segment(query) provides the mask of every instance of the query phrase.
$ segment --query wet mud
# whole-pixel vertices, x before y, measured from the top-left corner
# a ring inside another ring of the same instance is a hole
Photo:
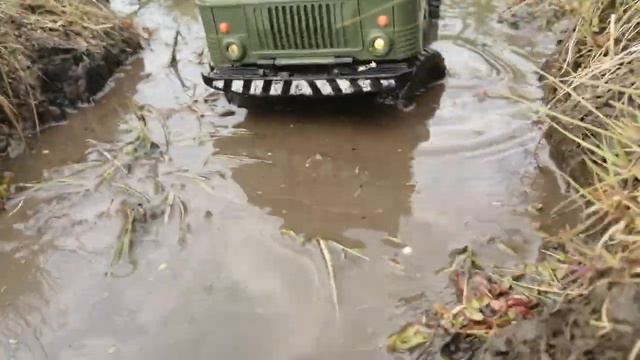
[[[150,41],[141,56],[112,80],[111,89],[96,105],[76,112],[66,125],[49,129],[27,155],[3,165],[18,175],[18,182],[39,182],[14,198],[0,220],[0,356],[17,359],[206,359],[222,357],[238,359],[385,359],[386,336],[431,303],[448,303],[455,297],[446,279],[434,273],[447,264],[449,251],[469,244],[487,261],[504,265],[534,259],[540,242],[539,225],[547,216],[527,211],[531,203],[553,204],[559,200],[560,189],[540,141],[541,131],[526,107],[500,96],[512,93],[537,101],[542,95],[534,70],[554,44],[547,35],[525,36],[491,20],[499,5],[485,1],[451,1],[443,8],[438,40],[433,46],[444,54],[449,71],[447,80],[426,90],[406,112],[368,98],[255,102],[239,109],[203,87],[199,73],[206,68],[203,33],[191,1],[151,2],[137,12],[139,25],[150,30]],[[144,212],[134,222],[131,252],[113,268],[113,254],[127,227],[126,210],[140,205]],[[125,151],[136,133],[149,139],[143,152]],[[313,239],[327,239],[335,280],[328,275],[326,255]],[[176,67],[169,67],[175,33],[179,30]],[[123,0],[111,3],[121,12],[135,11],[135,5]],[[512,248],[517,257],[494,246],[496,239]],[[361,257],[345,252],[336,244],[360,250]]]

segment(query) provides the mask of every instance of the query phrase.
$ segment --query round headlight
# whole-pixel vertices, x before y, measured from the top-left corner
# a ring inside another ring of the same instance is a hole
[[[233,59],[237,59],[239,56],[241,52],[240,48],[237,44],[233,43],[228,46],[227,51],[229,55],[229,57]]]
[[[226,42],[224,46],[225,50],[225,56],[232,61],[241,61],[245,54],[244,48],[242,44],[236,41],[228,41],[230,42]]]
[[[391,41],[386,35],[382,34],[376,34],[371,37],[369,41],[369,51],[373,54],[377,56],[384,56],[388,54],[391,48]]]

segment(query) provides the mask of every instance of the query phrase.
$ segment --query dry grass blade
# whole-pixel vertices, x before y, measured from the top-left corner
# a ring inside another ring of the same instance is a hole
[[[113,163],[125,174],[127,174],[127,171],[121,163],[106,151],[100,147],[96,147],[95,150],[99,152],[101,154],[108,160]]]
[[[169,65],[169,67],[175,67],[178,65],[177,54],[177,50],[179,39],[181,35],[180,31],[178,28],[175,32],[173,42],[171,55]]]
[[[60,178],[41,182],[29,184],[22,184],[25,188],[29,188],[34,191],[55,187],[60,186],[86,186],[86,183],[80,180],[71,178]]]
[[[22,126],[19,115],[11,104],[4,96],[0,95],[0,106],[5,114],[6,114],[9,120],[14,127],[18,133],[22,141],[26,141],[23,133]]]
[[[14,209],[10,212],[8,216],[10,217],[16,214],[22,207],[25,199],[21,199]]]
[[[175,194],[174,192],[170,192],[167,196],[166,205],[164,216],[164,223],[166,224],[169,222],[172,208],[175,200]]]
[[[634,346],[627,359],[630,360],[638,360],[640,353],[640,339],[638,340],[637,340]]]
[[[178,197],[178,207],[180,216],[179,216],[181,224],[182,223],[184,223],[186,218],[187,212],[187,207],[185,201],[180,197]]]
[[[130,250],[131,249],[133,229],[135,221],[135,217],[134,210],[130,209],[126,209],[126,218],[124,226],[114,252],[111,263],[111,268],[109,272],[116,266],[124,259],[128,259]]]
[[[322,256],[328,272],[330,284],[332,292],[332,297],[336,312],[336,315],[339,319],[340,315],[338,298],[338,294],[335,277],[334,264],[331,255],[327,246],[327,241],[320,238],[315,238],[321,251]]]
[[[151,202],[151,201],[150,197],[138,190],[137,190],[130,186],[125,184],[117,183],[113,183],[113,186],[122,189],[131,194],[147,202]]]
[[[189,178],[195,180],[198,185],[208,193],[212,195],[216,195],[216,194],[211,186],[206,182],[210,180],[208,177],[201,175],[191,173],[187,172],[177,172],[176,175]]]
[[[290,229],[284,229],[284,228],[280,230],[280,234],[283,236],[288,237],[295,240],[301,244],[305,244],[305,240],[303,236],[299,235],[294,231]]]
[[[365,260],[369,261],[370,259],[366,256],[361,253],[358,249],[353,249],[345,246],[335,241],[331,241],[331,243],[332,243],[343,251],[350,254]]]
[[[36,107],[37,102],[34,97],[33,92],[30,85],[28,84],[25,85],[29,99],[30,106],[32,111],[33,118],[35,122],[36,130],[36,132],[39,136],[41,131],[39,116]],[[21,74],[23,79],[26,79],[26,75],[22,69],[20,69]]]
[[[197,182],[200,187],[208,193],[212,195],[216,195],[216,194],[211,186],[209,186],[206,182],[202,181],[199,181]]]

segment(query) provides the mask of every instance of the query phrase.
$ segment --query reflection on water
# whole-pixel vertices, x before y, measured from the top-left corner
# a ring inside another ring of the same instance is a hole
[[[220,154],[240,156],[261,160],[241,166],[233,171],[232,177],[246,192],[249,202],[284,220],[284,227],[309,236],[348,241],[345,232],[351,229],[368,229],[392,236],[398,236],[400,217],[411,213],[411,198],[415,189],[412,179],[413,152],[419,144],[429,140],[428,122],[435,114],[445,87],[441,84],[431,88],[422,96],[418,110],[399,116],[395,108],[377,103],[371,99],[299,102],[280,110],[273,110],[268,107],[273,104],[251,107],[245,120],[236,126],[248,131],[249,135],[223,138],[216,141],[215,146]]]

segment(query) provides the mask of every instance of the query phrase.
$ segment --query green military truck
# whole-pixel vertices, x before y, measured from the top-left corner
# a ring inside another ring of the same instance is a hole
[[[228,97],[233,94],[253,96],[327,96],[363,93],[400,92],[418,81],[431,81],[443,79],[446,71],[440,54],[429,48],[429,36],[439,14],[439,0],[197,0],[206,35],[211,61],[211,70],[202,76],[208,86],[224,92]]]

